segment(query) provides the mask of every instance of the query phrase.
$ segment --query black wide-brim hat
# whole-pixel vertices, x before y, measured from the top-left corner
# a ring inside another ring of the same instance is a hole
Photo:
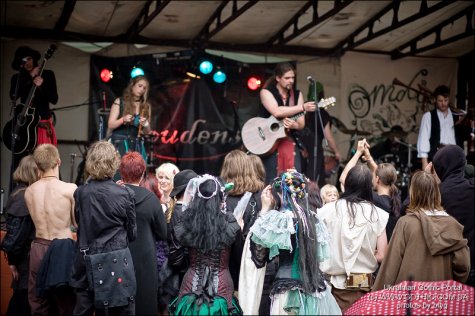
[[[19,70],[22,63],[22,59],[28,56],[32,57],[33,60],[35,65],[37,65],[39,60],[41,57],[41,53],[27,46],[21,46],[20,48],[19,46],[15,52],[14,58],[11,65],[14,70]]]
[[[173,183],[174,187],[170,194],[172,198],[181,193],[185,190],[190,180],[198,176],[198,174],[192,170],[188,169],[186,169],[179,172],[174,176]]]

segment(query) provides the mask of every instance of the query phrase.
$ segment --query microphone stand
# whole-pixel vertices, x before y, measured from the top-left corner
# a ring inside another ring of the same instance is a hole
[[[16,133],[16,126],[17,122],[16,111],[17,104],[16,104],[18,96],[19,84],[23,67],[23,63],[19,69],[12,101],[11,102],[12,106],[11,107],[11,120],[12,124],[11,135],[11,162],[10,169],[9,190],[9,194],[11,194],[13,187],[13,174],[16,168],[14,163],[15,157],[15,144],[17,136]]]
[[[325,145],[328,146],[328,142],[325,135],[324,130],[323,124],[320,112],[320,109],[318,105],[317,83],[314,79],[313,83],[314,87],[314,94],[315,98],[314,102],[316,103],[316,109],[314,118],[315,130],[314,146],[313,155],[314,160],[313,161],[313,173],[315,176],[315,181],[318,185],[320,175],[317,171],[317,161],[318,157],[317,153],[318,143],[318,122],[320,122],[320,127],[321,125],[323,136],[324,141],[325,139]]]

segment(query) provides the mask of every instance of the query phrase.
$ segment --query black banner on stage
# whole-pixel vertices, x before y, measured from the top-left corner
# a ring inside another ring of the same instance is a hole
[[[249,118],[257,116],[259,105],[259,90],[253,92],[247,88],[247,80],[250,75],[258,76],[264,80],[271,75],[275,64],[246,64],[210,55],[193,56],[189,51],[173,53],[137,56],[114,58],[99,56],[91,56],[91,86],[90,90],[91,106],[89,125],[89,138],[91,142],[106,135],[108,115],[111,104],[116,98],[121,96],[130,79],[130,70],[135,66],[141,67],[150,83],[148,99],[152,107],[151,129],[157,132],[156,137],[148,139],[146,146],[149,165],[156,167],[165,162],[173,162],[181,169],[192,169],[200,174],[204,173],[219,174],[223,158],[230,150],[242,147],[240,132],[241,127]],[[226,72],[227,80],[220,84],[214,82],[211,75],[198,74],[197,63],[205,57]],[[113,79],[107,83],[101,81],[100,72],[105,67],[113,72]],[[188,71],[202,78],[193,78],[186,74]]]

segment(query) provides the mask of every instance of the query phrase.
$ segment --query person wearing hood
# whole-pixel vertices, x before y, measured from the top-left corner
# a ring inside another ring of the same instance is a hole
[[[137,284],[137,292],[135,300],[136,315],[157,315],[158,311],[157,293],[158,289],[158,276],[155,244],[157,240],[166,240],[167,236],[167,230],[165,218],[159,200],[155,194],[144,188],[139,185],[145,173],[146,165],[140,153],[136,152],[128,152],[121,158],[120,172],[124,185],[131,189],[135,194],[135,205],[137,229],[137,238],[129,246],[132,256],[134,264]]]
[[[468,279],[470,265],[469,250],[467,243],[462,234],[463,226],[459,223],[441,207],[441,198],[436,178],[429,173],[422,171],[415,173],[411,181],[410,192],[410,202],[406,216],[401,217],[397,223],[388,247],[386,256],[383,261],[374,285],[372,291],[380,290],[407,280],[422,281],[430,281],[455,280],[463,283]]]
[[[474,227],[475,219],[474,208],[475,210],[474,179],[467,179],[464,174],[467,163],[463,149],[455,145],[448,145],[439,150],[435,155],[432,163],[435,171],[441,182],[439,186],[441,194],[442,205],[447,211],[452,216],[461,224],[464,226],[463,231],[463,235],[468,241],[468,245],[470,249],[471,267],[470,275],[467,284],[471,286],[475,286],[475,231]]]

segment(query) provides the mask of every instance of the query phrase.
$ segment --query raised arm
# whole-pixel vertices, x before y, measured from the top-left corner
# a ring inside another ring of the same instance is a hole
[[[346,165],[339,179],[342,191],[344,191],[344,184],[348,173],[357,163],[360,158],[364,153],[366,146],[369,146],[365,139],[358,141],[356,152],[350,160]]]
[[[371,155],[368,145],[366,148],[365,146],[364,156],[368,165],[368,166],[373,173],[375,172],[378,166]]]

